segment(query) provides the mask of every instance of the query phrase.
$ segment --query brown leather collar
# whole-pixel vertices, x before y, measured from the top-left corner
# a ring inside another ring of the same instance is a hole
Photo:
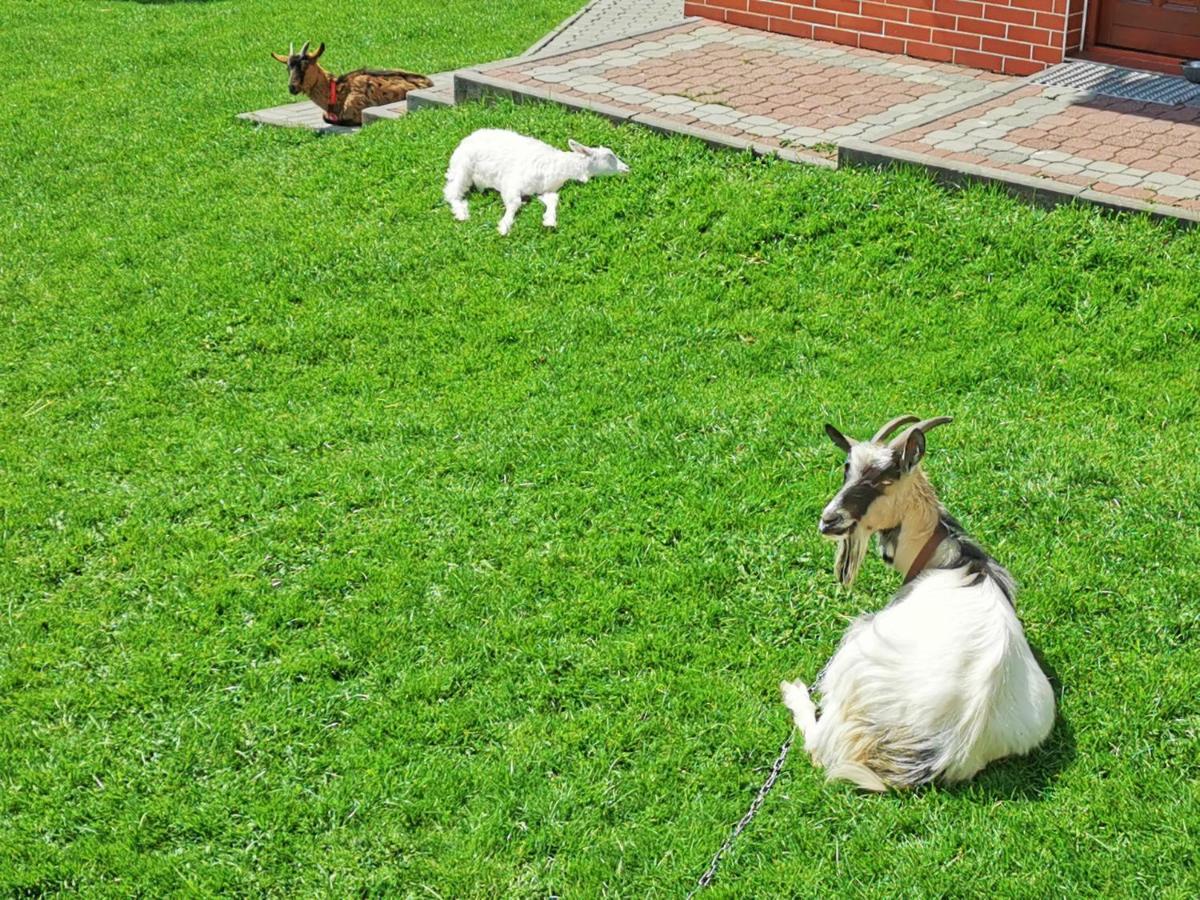
[[[907,584],[913,580],[924,570],[933,554],[942,541],[948,537],[949,533],[943,524],[939,521],[930,536],[920,550],[909,569],[903,583]]]

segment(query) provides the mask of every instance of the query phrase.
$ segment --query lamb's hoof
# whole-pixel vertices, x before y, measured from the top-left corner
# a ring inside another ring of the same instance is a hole
[[[545,228],[554,229],[556,228],[556,221],[547,221],[543,220],[543,225]]]
[[[460,222],[468,221],[469,217],[468,213],[464,211],[454,211],[453,215],[455,219]]]

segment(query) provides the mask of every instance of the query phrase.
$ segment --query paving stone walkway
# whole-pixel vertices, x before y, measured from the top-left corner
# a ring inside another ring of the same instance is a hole
[[[1172,106],[1092,95],[1061,88],[1028,85],[1010,93],[918,127],[888,136],[880,144],[920,153],[949,162],[961,162],[1024,175],[1046,177],[1057,182],[1117,197],[1200,212],[1200,107],[1184,105]]]
[[[659,119],[771,146],[823,148],[832,153],[839,139],[853,136],[872,141],[904,125],[917,123],[946,108],[991,97],[1019,80],[952,66],[694,20],[668,30],[534,62],[520,62],[484,69],[488,76],[552,93],[556,99],[594,100],[611,108],[653,112]]]
[[[462,98],[490,93],[547,100],[664,130],[694,135],[718,144],[775,153],[802,161],[902,162],[923,165],[955,182],[967,178],[996,181],[1045,203],[1077,199],[1200,222],[1200,107],[1128,100],[969,69],[692,19],[666,29],[566,52],[505,61],[456,74],[456,94]]]
[[[585,7],[532,47],[526,55],[543,55],[547,53],[561,53],[680,23],[684,20],[683,0],[592,0]]]

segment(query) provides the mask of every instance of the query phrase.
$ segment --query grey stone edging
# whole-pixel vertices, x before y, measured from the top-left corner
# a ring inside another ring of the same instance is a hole
[[[952,163],[939,157],[848,139],[838,144],[838,165],[855,165],[885,168],[897,165],[907,165],[927,169],[943,186],[960,187],[974,183],[995,184],[1010,194],[1047,209],[1063,204],[1077,201],[1116,211],[1144,213],[1156,219],[1173,219],[1190,226],[1200,222],[1200,212],[1182,209],[1098,192],[1091,189],[1049,179],[956,161]]]

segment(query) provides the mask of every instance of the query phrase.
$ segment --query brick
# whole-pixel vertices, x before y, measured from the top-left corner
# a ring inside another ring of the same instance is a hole
[[[1009,24],[1028,25],[1034,25],[1035,15],[1032,11],[991,4],[987,4],[985,14],[985,19]]]
[[[1063,15],[1051,13],[1035,13],[1035,24],[1037,27],[1060,33],[1064,30],[1067,20]],[[1077,21],[1082,22],[1082,13],[1079,13]]]
[[[790,13],[791,7],[788,3],[776,2],[773,0],[749,0],[748,7],[749,12],[767,16],[778,16],[787,17]]]
[[[1007,0],[1009,5],[1015,7],[1048,13],[1055,12],[1058,0]]]
[[[873,34],[862,34],[859,38],[859,47],[884,53],[899,54],[904,53],[904,41],[896,38],[891,38]]]
[[[975,50],[980,49],[980,36],[962,32],[933,29],[931,38],[931,42],[959,48]]]
[[[1043,70],[1046,66],[1042,63],[1026,59],[1005,58],[1002,70],[1004,74],[1021,76],[1030,75]]]
[[[747,10],[748,0],[706,0],[707,5],[729,10],[743,11]]]
[[[837,18],[837,27],[854,30],[860,32],[877,34],[882,32],[884,23],[878,20],[860,16],[844,14],[839,14]]]
[[[807,39],[811,39],[813,35],[813,26],[808,23],[774,17],[770,19],[769,31]]]
[[[909,13],[908,22],[913,25],[944,29],[954,29],[956,22],[955,16],[942,13],[913,10]]]
[[[886,0],[889,4],[914,9],[920,9],[930,11],[933,9],[935,0]]]
[[[938,45],[912,41],[907,41],[906,46],[906,53],[918,58],[942,62],[952,62],[955,51],[951,48]]]
[[[1026,59],[1031,58],[1031,47],[1027,44],[988,37],[983,37],[980,48],[985,52]]]
[[[903,22],[907,20],[909,10],[904,7],[898,7],[890,3],[882,2],[863,2],[861,8],[862,15],[884,20],[889,20]]]
[[[1036,46],[1052,46],[1055,36],[1050,32],[1043,29],[1032,28],[1027,26],[1009,25],[1006,36],[1009,40],[1025,42]]]
[[[929,41],[931,37],[931,30],[928,28],[917,27],[902,23],[885,22],[884,27],[884,34],[890,37],[903,38],[907,40]]]
[[[954,54],[953,63],[998,72],[1002,71],[1003,60],[1001,56],[962,49],[957,49]]]
[[[1064,53],[1062,49],[1058,47],[1042,47],[1034,46],[1032,49],[1032,57],[1034,60],[1052,65],[1062,62],[1064,58]]]
[[[815,26],[813,30],[813,38],[816,40],[822,40],[849,46],[857,46],[857,33],[841,29],[819,26]]]
[[[798,8],[793,8],[792,15],[793,20],[807,22],[814,25],[836,26],[837,14],[822,9],[806,8]]]
[[[1008,26],[1004,23],[979,19],[959,18],[957,24],[957,30],[966,32],[995,37],[1004,37]]]
[[[953,15],[979,18],[983,15],[984,7],[983,2],[968,2],[968,0],[937,0],[935,7],[936,11]]]
[[[836,12],[856,15],[860,13],[860,4],[859,0],[816,0],[816,5],[824,9]]]
[[[699,2],[692,2],[692,0],[688,0],[684,4],[684,13],[685,17],[696,16],[703,16],[711,11],[708,7],[707,3]]]
[[[769,17],[764,15],[735,11],[731,10],[726,13],[725,21],[735,25],[763,30],[767,30],[769,23]]]

